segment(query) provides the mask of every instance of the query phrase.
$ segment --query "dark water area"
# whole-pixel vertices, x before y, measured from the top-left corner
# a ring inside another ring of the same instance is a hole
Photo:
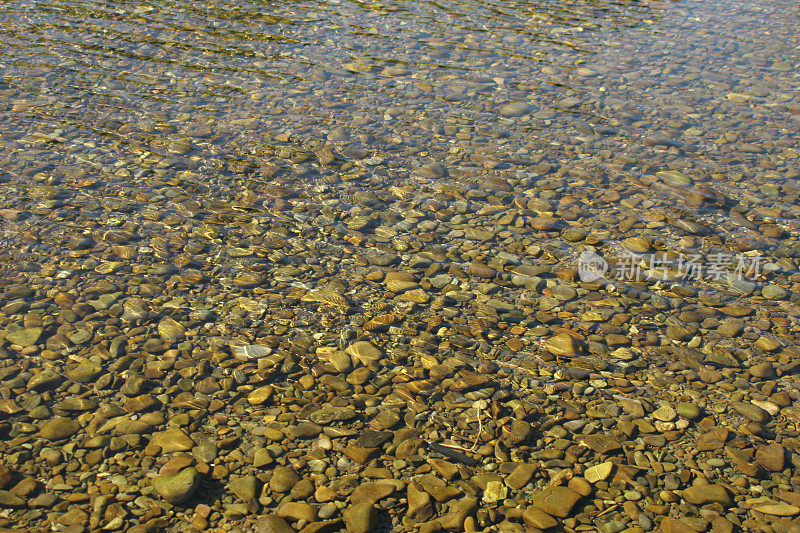
[[[798,340],[800,172],[800,6],[795,2],[671,1],[109,2],[0,0],[0,466],[0,528],[113,530],[136,526],[241,531],[286,525],[347,531],[488,530],[646,531],[656,529],[791,531],[800,510]]]

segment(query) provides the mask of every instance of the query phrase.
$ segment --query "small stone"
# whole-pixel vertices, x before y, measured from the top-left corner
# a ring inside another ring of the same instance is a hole
[[[407,489],[408,515],[417,520],[422,521],[430,519],[433,514],[433,510],[430,495],[416,483],[410,483]]]
[[[31,327],[12,332],[7,334],[6,339],[9,343],[23,347],[28,347],[36,345],[43,333],[43,328],[39,327]]]
[[[352,504],[369,503],[374,504],[390,495],[395,491],[395,487],[388,483],[365,483],[358,486],[350,495],[350,500]]]
[[[448,530],[463,531],[466,519],[474,513],[477,508],[477,500],[470,498],[464,498],[451,503],[448,512],[442,517],[437,520],[443,529]]]
[[[757,406],[751,403],[741,402],[733,402],[731,405],[734,410],[741,415],[755,422],[760,423],[767,422],[770,418],[769,413]]]
[[[195,468],[189,467],[172,476],[162,476],[156,477],[153,481],[153,487],[165,500],[174,505],[178,505],[187,501],[193,496],[199,485],[200,481],[200,475]]]
[[[571,335],[563,333],[547,339],[544,346],[550,353],[557,356],[574,357],[579,353],[578,345]]]
[[[186,330],[184,326],[171,318],[168,317],[161,320],[158,325],[158,332],[162,340],[166,343],[172,343],[184,339]]]
[[[0,507],[7,508],[16,508],[25,507],[26,503],[24,499],[8,491],[4,490],[0,490]]]
[[[56,522],[64,526],[76,526],[82,529],[89,519],[89,515],[81,509],[73,508],[59,516],[56,520]]]
[[[711,503],[718,503],[726,507],[732,505],[732,500],[726,489],[722,485],[710,484],[705,485],[695,485],[686,489],[681,492],[681,496],[689,502],[695,505],[701,506]]]
[[[80,429],[80,425],[74,420],[62,417],[56,417],[43,425],[40,430],[40,436],[48,440],[55,441],[65,439],[77,433]]]
[[[541,231],[553,231],[557,230],[558,222],[559,224],[560,219],[548,216],[537,216],[532,219],[531,224],[532,228]]]
[[[247,400],[250,405],[261,405],[267,402],[272,396],[274,392],[274,388],[270,385],[266,385],[255,389],[248,394]]]
[[[529,440],[534,434],[534,428],[529,422],[522,420],[514,420],[511,424],[508,435],[505,440],[507,444],[513,447]]]
[[[605,480],[610,474],[613,468],[613,462],[607,461],[587,468],[584,474],[585,479],[592,484]]]
[[[356,445],[348,445],[342,452],[350,459],[360,464],[365,464],[375,456],[378,450],[375,448],[367,448]],[[400,455],[397,451],[396,456]]]
[[[696,447],[697,451],[709,451],[721,449],[724,445],[730,432],[725,428],[721,427],[716,427],[701,435],[697,438]]]
[[[348,533],[369,533],[374,531],[378,528],[379,517],[378,513],[373,504],[367,503],[352,505],[342,513],[343,515]]]
[[[536,464],[524,463],[519,463],[505,480],[506,485],[513,490],[518,490],[527,484],[533,476],[537,469]]]
[[[622,240],[622,246],[634,253],[645,253],[649,252],[652,248],[652,243],[649,238],[641,237],[630,237]]]
[[[767,299],[772,300],[782,300],[786,298],[788,291],[780,286],[770,284],[763,287],[762,292],[762,296]]]
[[[92,361],[87,361],[79,364],[75,367],[67,371],[66,374],[69,379],[78,383],[88,383],[93,381],[102,373],[102,368],[100,364]]]
[[[768,515],[777,516],[794,516],[800,514],[800,507],[784,502],[780,502],[772,500],[765,496],[763,496],[758,498],[746,500],[747,505],[748,505],[755,510]]]
[[[773,444],[759,446],[755,454],[756,463],[762,466],[766,469],[773,472],[780,472],[784,470],[786,452],[783,446],[777,443],[771,443]]]
[[[659,531],[663,533],[696,533],[696,530],[683,522],[671,517],[665,517],[661,522]]]
[[[528,114],[535,110],[533,106],[524,102],[511,102],[501,106],[498,111],[502,116],[511,118],[514,117],[520,117]]]
[[[751,366],[747,371],[753,376],[762,379],[768,379],[766,380],[774,379],[778,376],[772,364],[768,362],[764,362]]]
[[[574,477],[568,482],[568,487],[576,492],[582,496],[589,496],[592,492],[592,487],[585,478],[579,477]]]
[[[291,489],[300,479],[299,475],[295,471],[290,468],[282,466],[278,466],[273,471],[269,484],[270,489],[274,492],[281,493],[289,492]]]
[[[367,365],[380,359],[383,355],[382,351],[371,342],[369,341],[359,341],[347,347],[346,352],[356,360],[360,361],[362,364]]]
[[[28,382],[27,385],[28,390],[42,391],[55,389],[64,380],[61,376],[50,370],[45,370],[32,376]]]
[[[605,434],[599,434],[595,435],[589,435],[583,439],[583,444],[598,453],[605,454],[622,448],[622,445],[619,440]]]
[[[255,533],[296,533],[296,531],[282,518],[275,514],[271,514],[259,518],[255,524]]]
[[[11,482],[14,476],[14,472],[8,467],[0,464],[0,489],[6,488]]]
[[[256,287],[265,283],[264,277],[259,274],[250,272],[246,272],[237,275],[233,281],[235,286],[242,288],[251,288]]]
[[[662,406],[651,414],[654,418],[660,421],[667,422],[672,421],[676,416],[676,411],[668,406]]]
[[[327,425],[333,422],[350,420],[356,417],[357,415],[356,411],[352,409],[343,407],[332,407],[326,407],[312,413],[308,418],[314,423],[322,425]]]
[[[254,476],[243,476],[232,480],[229,485],[232,492],[240,499],[245,502],[249,502],[253,500],[257,497],[258,479]]]
[[[698,406],[692,403],[686,402],[678,404],[676,410],[679,415],[690,420],[694,420],[700,417],[701,412]]]
[[[278,507],[278,514],[280,517],[287,518],[295,522],[302,520],[304,520],[309,523],[316,521],[318,517],[316,509],[311,505],[305,502],[287,502]]]
[[[487,484],[482,498],[485,503],[490,504],[496,503],[505,499],[508,495],[508,490],[502,482],[498,481],[489,481]]]
[[[533,505],[550,515],[555,517],[564,518],[568,516],[575,505],[580,499],[581,495],[568,487],[560,486],[548,487],[533,494],[532,501]]]
[[[537,507],[531,506],[524,511],[522,517],[526,525],[544,530],[558,526],[558,521],[554,518]]]
[[[173,428],[160,432],[152,433],[151,444],[160,446],[162,453],[169,453],[181,451],[189,451],[195,446],[195,442],[179,428]]]

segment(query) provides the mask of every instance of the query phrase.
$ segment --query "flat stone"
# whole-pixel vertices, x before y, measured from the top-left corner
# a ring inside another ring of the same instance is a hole
[[[186,328],[172,318],[166,317],[159,322],[157,329],[162,340],[166,343],[172,343],[185,338]]]
[[[162,453],[169,453],[181,451],[189,451],[195,446],[195,442],[180,428],[171,428],[164,431],[153,433],[151,440],[151,444],[158,445],[161,449]]]
[[[477,508],[477,500],[470,498],[464,498],[451,503],[448,511],[445,515],[438,519],[438,521],[443,529],[453,531],[463,531],[466,519],[474,513]]]
[[[333,422],[351,420],[357,416],[357,412],[353,409],[342,407],[332,407],[326,407],[312,413],[309,417],[310,420],[316,424],[325,425],[329,424]]]
[[[250,392],[247,397],[247,401],[252,405],[261,405],[267,402],[272,396],[274,392],[274,388],[270,385],[259,387]]]
[[[786,298],[788,291],[782,287],[775,285],[770,284],[763,287],[761,292],[763,297],[767,299],[774,300],[782,300]]]
[[[554,518],[537,507],[531,506],[524,511],[522,517],[525,524],[540,529],[545,530],[556,527],[558,525],[558,521]]]
[[[607,461],[587,468],[584,474],[585,479],[592,484],[605,480],[610,474],[613,468],[613,462]]]
[[[370,483],[365,483],[360,485],[351,493],[350,498],[351,503],[355,504],[366,503],[374,504],[394,493],[395,487],[388,483],[378,483],[372,482]]]
[[[765,496],[757,498],[745,500],[748,505],[755,510],[768,515],[777,516],[794,516],[800,514],[800,507],[784,502],[780,502],[772,500]]]
[[[776,442],[771,444],[759,446],[756,451],[755,456],[756,463],[762,466],[766,469],[773,472],[779,472],[784,471],[786,452],[784,447]]]
[[[526,463],[519,463],[505,480],[506,485],[513,490],[518,490],[527,484],[533,476],[537,469],[536,464]]]
[[[716,427],[699,436],[696,442],[696,449],[699,451],[709,451],[721,449],[724,445],[730,432],[725,428],[721,427]]]
[[[282,466],[278,466],[273,471],[270,479],[269,486],[273,492],[282,493],[289,492],[294,485],[300,481],[300,476],[295,471],[290,468]]]
[[[733,502],[726,488],[721,485],[713,484],[706,485],[695,485],[683,490],[680,495],[689,502],[695,505],[701,506],[711,503],[718,503],[728,508]]]
[[[278,515],[283,518],[288,518],[295,522],[302,520],[304,520],[308,523],[314,522],[317,520],[318,516],[316,509],[311,505],[305,502],[287,502],[278,507]]]
[[[622,240],[622,246],[634,253],[645,253],[649,252],[652,248],[652,243],[650,239],[645,237],[630,237]]]
[[[489,481],[483,494],[483,501],[488,504],[493,504],[506,499],[508,495],[508,488],[500,481]]]
[[[690,420],[694,420],[700,417],[701,412],[699,407],[692,403],[687,402],[679,403],[676,409],[677,413],[681,416]]]
[[[162,476],[156,477],[153,481],[153,487],[165,500],[174,505],[178,505],[187,501],[193,496],[199,486],[200,480],[200,475],[195,468],[189,467],[172,476]]]
[[[762,379],[774,379],[778,376],[772,364],[768,362],[764,362],[751,366],[747,371],[753,376]]]
[[[500,106],[499,111],[500,115],[510,118],[523,116],[528,114],[535,110],[533,106],[524,102],[511,102]]]
[[[79,364],[74,368],[67,370],[66,374],[69,379],[79,383],[88,383],[94,381],[102,372],[102,366],[95,362],[91,361],[87,361]]]
[[[574,477],[568,482],[568,487],[576,492],[582,496],[589,496],[592,492],[592,487],[586,479],[581,477]]]
[[[741,402],[733,402],[731,405],[734,410],[741,415],[755,422],[762,423],[768,421],[770,417],[769,413],[763,409],[751,403]]]
[[[359,445],[365,448],[376,448],[392,438],[393,433],[388,431],[382,431],[371,429],[366,429],[359,435],[358,442]]]
[[[0,490],[0,507],[7,508],[20,508],[26,506],[26,501],[22,498],[13,493],[6,490]]]
[[[419,521],[424,521],[430,519],[433,515],[433,509],[430,495],[416,483],[410,483],[407,488],[408,516]]]
[[[674,420],[677,415],[676,411],[672,408],[668,406],[662,406],[651,414],[652,417],[660,421],[667,422]]]
[[[352,505],[343,512],[347,533],[370,533],[376,530],[378,526],[379,518],[378,512],[372,504],[368,503]]]
[[[75,420],[62,417],[56,417],[45,423],[40,429],[40,436],[48,440],[55,441],[65,439],[74,435],[80,430],[80,425]]]
[[[575,505],[580,499],[581,495],[568,487],[560,486],[554,486],[535,492],[532,497],[532,501],[533,505],[550,515],[555,517],[564,518],[568,516]]]
[[[523,443],[531,439],[534,434],[534,428],[529,422],[522,420],[514,420],[511,424],[508,435],[505,439],[505,442],[512,447]]]
[[[665,517],[661,522],[659,531],[662,533],[696,533],[696,530],[683,522],[677,519],[670,517]]]
[[[609,452],[621,449],[622,445],[619,440],[609,435],[599,434],[597,435],[590,435],[583,438],[583,444],[598,453],[605,454]]]
[[[322,433],[322,426],[312,422],[301,422],[295,426],[291,426],[286,429],[286,433],[293,437],[306,439],[310,438],[314,438],[318,436]]]
[[[356,445],[349,445],[342,451],[346,456],[357,463],[364,464],[370,460],[378,453],[378,449],[374,448],[367,448]],[[396,456],[398,456],[398,452],[396,452]]]
[[[60,384],[64,378],[51,370],[47,369],[32,376],[28,382],[27,385],[28,390],[42,391],[56,389]]]
[[[555,217],[547,216],[536,216],[531,221],[531,228],[541,231],[557,231],[560,219]]]
[[[274,514],[270,514],[259,518],[255,524],[255,533],[296,533],[296,531],[282,518]]]
[[[82,528],[89,521],[89,514],[81,509],[73,508],[62,514],[56,519],[56,522],[64,526],[76,526]]]
[[[574,357],[579,354],[580,350],[576,341],[570,335],[563,333],[554,336],[546,340],[544,346],[551,354],[559,356]]]
[[[255,476],[242,476],[232,480],[229,485],[232,492],[240,499],[245,502],[249,502],[257,498],[258,481]]]
[[[347,347],[345,351],[356,360],[360,361],[362,364],[367,365],[380,359],[383,355],[382,351],[370,341],[359,341]]]
[[[23,347],[28,347],[36,345],[43,333],[43,328],[39,327],[29,327],[6,334],[6,339],[9,343]]]

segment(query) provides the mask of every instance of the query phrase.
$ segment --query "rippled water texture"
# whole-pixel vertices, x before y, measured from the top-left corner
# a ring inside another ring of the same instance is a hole
[[[120,208],[135,220],[149,209],[195,219],[214,213],[233,215],[233,207],[268,211],[289,194],[314,203],[324,198],[338,215],[358,209],[384,215],[400,208],[399,199],[426,190],[431,209],[452,203],[452,196],[436,200],[435,193],[477,188],[541,213],[563,208],[565,222],[590,218],[600,237],[614,240],[605,218],[629,218],[651,225],[662,240],[675,244],[683,233],[680,221],[698,222],[730,244],[781,249],[781,241],[765,239],[761,219],[790,231],[795,227],[798,117],[794,4],[787,3],[669,2],[319,2],[220,3],[192,6],[179,3],[2,2],[2,167],[6,207],[35,214],[26,225],[57,250],[70,235],[84,232],[86,220],[105,220]],[[59,208],[42,216],[33,212],[53,194]],[[553,193],[535,191],[556,177]],[[19,242],[12,231],[5,243]],[[672,169],[681,175],[656,176]],[[30,188],[37,182],[54,190]],[[447,245],[446,233],[435,240]]]

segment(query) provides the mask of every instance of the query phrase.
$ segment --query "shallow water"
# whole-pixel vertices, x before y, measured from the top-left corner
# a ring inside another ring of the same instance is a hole
[[[0,287],[5,293],[0,323],[4,335],[42,326],[45,334],[28,344],[3,343],[7,366],[46,366],[62,373],[91,356],[111,370],[114,342],[127,354],[220,362],[217,354],[243,344],[268,346],[266,353],[318,354],[315,349],[372,337],[408,375],[418,376],[421,352],[485,360],[532,373],[531,387],[587,378],[579,368],[592,370],[593,392],[600,378],[634,372],[673,376],[671,349],[688,346],[709,354],[726,351],[749,363],[772,360],[792,384],[797,345],[798,219],[800,212],[800,44],[797,2],[665,1],[213,2],[0,2]],[[546,340],[565,331],[582,344],[578,353],[561,352]],[[200,364],[192,383],[233,373],[231,358],[221,373]],[[167,315],[186,329],[174,337],[157,326]],[[606,278],[586,279],[585,260],[598,260]],[[257,383],[254,367],[246,367],[236,382]],[[710,387],[702,395],[725,399],[729,391]]]
[[[40,200],[27,188],[37,182],[57,188],[58,208],[43,219],[37,215],[26,223],[58,250],[56,238],[86,231],[83,223],[120,202],[137,215],[154,207],[164,215],[175,210],[157,198],[167,193],[173,205],[188,200],[191,220],[209,213],[230,213],[237,204],[257,212],[270,209],[274,197],[299,194],[306,202],[326,201],[337,214],[360,209],[374,217],[404,208],[388,187],[413,186],[436,210],[453,204],[452,192],[482,187],[535,212],[574,211],[562,220],[595,227],[605,243],[619,237],[605,228],[604,217],[637,219],[654,227],[657,236],[679,251],[683,232],[673,219],[701,222],[727,243],[780,247],[730,213],[731,206],[790,231],[795,228],[798,124],[796,85],[797,37],[792,34],[792,4],[738,6],[726,2],[554,2],[532,5],[525,2],[365,3],[356,2],[215,4],[199,7],[164,4],[126,4],[5,2],[2,13],[4,178],[7,182],[6,207],[28,211]],[[438,243],[459,242],[458,236],[439,231]],[[508,111],[505,118],[501,110],[512,101],[522,108]],[[684,175],[654,177],[671,169]],[[379,194],[377,202],[357,195]],[[501,219],[500,211],[481,223]]]

